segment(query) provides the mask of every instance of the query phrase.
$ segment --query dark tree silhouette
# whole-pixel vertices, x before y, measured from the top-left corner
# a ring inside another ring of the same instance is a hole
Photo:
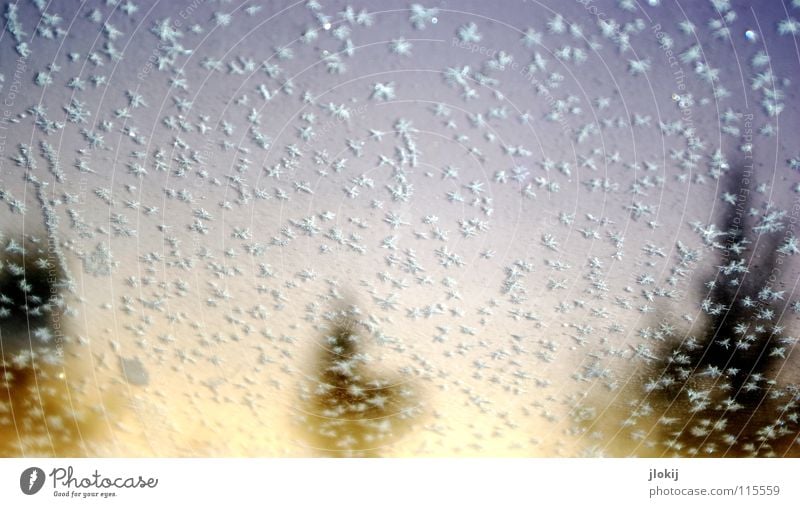
[[[409,382],[381,377],[377,371],[378,367],[363,350],[355,312],[351,309],[340,309],[333,314],[330,327],[323,340],[314,367],[315,378],[313,391],[308,399],[305,422],[310,443],[317,452],[323,455],[337,457],[378,457],[383,447],[395,441],[406,431],[416,412],[417,399],[411,388]]]
[[[726,209],[721,227],[704,237],[713,252],[715,274],[702,287],[700,306],[705,314],[687,330],[671,317],[663,317],[657,326],[658,337],[664,345],[645,358],[645,366],[629,380],[626,395],[631,403],[611,411],[618,420],[611,439],[604,448],[614,453],[642,456],[754,457],[761,456],[800,456],[800,386],[777,382],[778,371],[786,364],[796,339],[788,336],[781,321],[788,304],[780,288],[783,257],[787,253],[786,240],[794,237],[779,211],[767,206],[756,215],[750,212],[752,203],[748,186],[749,177],[741,166],[726,173],[727,194],[739,196],[737,204]],[[697,253],[684,249],[680,254],[679,267],[689,269],[698,259]]]
[[[64,355],[68,345],[64,332],[63,314],[65,285],[63,271],[50,251],[46,242],[32,238],[21,239],[4,238],[0,248],[0,456],[85,456],[84,439],[94,433],[97,420],[90,407],[81,406],[75,399],[70,399],[70,370],[66,366]]]

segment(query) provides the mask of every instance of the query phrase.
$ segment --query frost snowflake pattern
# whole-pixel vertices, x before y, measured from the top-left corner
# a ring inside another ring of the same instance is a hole
[[[795,40],[800,31],[800,3],[697,1],[678,9],[671,0],[562,2],[456,0],[445,5],[387,1],[215,2],[88,1],[78,5],[35,0],[1,5],[7,37],[0,39],[0,344],[3,384],[0,400],[1,456],[265,456],[270,457],[497,456],[800,457],[800,378],[798,366],[800,168]]]

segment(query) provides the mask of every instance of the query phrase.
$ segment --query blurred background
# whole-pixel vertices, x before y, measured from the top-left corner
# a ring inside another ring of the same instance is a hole
[[[2,455],[159,456],[797,456],[797,301],[796,228],[800,207],[797,92],[800,1],[443,1],[430,3],[309,1],[43,2],[4,3],[0,41],[0,221],[2,228],[0,315],[5,391],[0,397]]]

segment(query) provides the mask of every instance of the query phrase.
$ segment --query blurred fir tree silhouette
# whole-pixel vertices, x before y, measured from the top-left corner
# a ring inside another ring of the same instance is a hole
[[[307,398],[308,404],[305,420],[309,443],[320,455],[332,457],[379,457],[383,447],[391,444],[407,431],[418,409],[418,400],[408,382],[382,377],[370,356],[363,351],[364,347],[358,329],[357,311],[352,307],[335,311],[328,331],[325,336],[313,370],[316,374],[313,390]]]
[[[725,176],[727,194],[738,196],[736,204],[725,208],[722,225],[707,242],[714,254],[712,278],[703,285],[700,307],[705,314],[687,329],[672,316],[662,318],[653,332],[657,344],[653,357],[645,357],[645,368],[629,378],[627,392],[633,401],[611,411],[621,424],[611,429],[613,436],[604,449],[613,454],[659,457],[685,456],[708,457],[757,457],[800,456],[800,386],[778,382],[777,376],[786,364],[796,339],[786,335],[781,320],[787,304],[780,289],[783,239],[794,236],[792,230],[784,231],[778,217],[768,205],[755,223],[749,188],[750,177],[740,165]],[[679,268],[688,270],[699,258],[699,252],[679,249]],[[661,316],[667,315],[667,309],[662,307]]]
[[[64,313],[66,284],[63,271],[45,241],[32,237],[16,239],[0,237],[0,362],[2,378],[0,382],[0,457],[34,456],[87,456],[86,439],[96,434],[100,418],[96,409],[103,409],[103,405],[93,406],[79,402],[76,393],[81,390],[69,375],[79,370],[67,366],[64,353],[69,346],[69,339],[65,333]]]

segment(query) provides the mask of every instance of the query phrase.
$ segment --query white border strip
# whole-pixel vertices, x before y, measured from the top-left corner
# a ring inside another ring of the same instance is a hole
[[[482,507],[520,505],[697,505],[708,506],[760,505],[800,505],[799,459],[701,459],[689,460],[667,459],[402,459],[352,459],[348,460],[312,459],[0,459],[0,495],[3,505],[25,506],[86,504],[111,506],[174,505],[189,501],[196,505],[357,506],[478,505]],[[21,491],[21,475],[31,467],[39,467],[47,477],[38,493],[28,496]],[[93,486],[101,483],[123,485],[127,477],[135,484],[141,474],[143,481],[158,479],[155,487],[124,488]],[[68,467],[73,468],[73,481],[66,485]],[[88,487],[78,486],[84,478]],[[84,493],[98,493],[84,498]],[[102,493],[115,493],[102,498]]]

